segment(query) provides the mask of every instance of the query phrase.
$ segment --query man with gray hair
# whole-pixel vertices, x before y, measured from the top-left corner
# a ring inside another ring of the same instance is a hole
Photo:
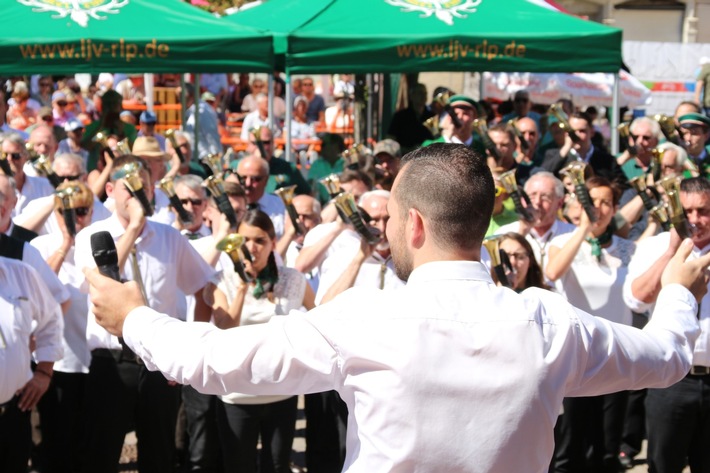
[[[177,177],[174,181],[175,192],[183,207],[192,214],[193,220],[188,224],[182,224],[177,217],[174,226],[190,239],[197,239],[211,234],[210,230],[204,223],[203,214],[207,206],[207,196],[200,177],[190,174]]]
[[[244,119],[240,136],[242,140],[249,141],[249,136],[253,129],[264,126],[275,126],[278,128],[274,130],[276,136],[280,135],[280,126],[268,114],[268,99],[267,95],[263,93],[259,93],[256,97],[256,110],[248,114]]]
[[[20,214],[12,219],[15,224],[42,235],[61,231],[54,208],[54,193],[35,199],[26,206]],[[79,181],[87,184],[87,177],[85,161],[81,156],[69,153],[57,155],[52,164],[52,169],[61,181]],[[110,217],[111,213],[95,195],[94,200],[91,221],[93,223]]]
[[[617,162],[621,167],[628,180],[643,175],[649,171],[652,161],[652,150],[658,146],[659,140],[661,133],[660,126],[658,122],[649,117],[639,117],[634,119],[629,128],[630,133],[628,139],[628,144],[627,148],[622,154],[617,157]]]
[[[2,142],[2,151],[10,166],[14,180],[17,197],[13,215],[19,215],[28,204],[34,199],[45,196],[53,195],[54,189],[47,179],[40,177],[29,176],[24,172],[24,167],[30,157],[25,146],[25,142],[19,134],[11,133],[4,136]]]
[[[577,227],[558,218],[559,212],[564,203],[564,184],[551,173],[546,171],[541,171],[532,175],[525,184],[524,189],[531,200],[531,210],[534,218],[534,222],[528,222],[523,219],[503,226],[497,230],[495,234],[502,234],[513,232],[523,235],[531,243],[536,259],[543,269],[547,262],[547,250],[549,242],[556,236],[574,231]]]

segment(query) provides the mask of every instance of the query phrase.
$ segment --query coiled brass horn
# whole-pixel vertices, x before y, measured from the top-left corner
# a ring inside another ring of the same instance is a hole
[[[683,176],[672,175],[664,178],[659,181],[659,185],[663,188],[667,197],[667,206],[668,216],[673,226],[679,235],[683,239],[691,237],[696,231],[694,226],[688,222],[687,217],[680,201],[680,183]]]
[[[570,137],[574,143],[578,143],[581,141],[571,126],[567,115],[562,108],[560,104],[555,103],[550,106],[548,110],[548,113],[554,116],[558,120],[560,128],[566,132]]]
[[[176,193],[173,178],[165,177],[158,182],[158,186],[168,197],[172,206],[175,210],[181,223],[186,225],[194,222],[194,215],[185,208]]]
[[[249,283],[254,279],[250,274],[246,272],[242,255],[242,251],[247,248],[244,247],[245,240],[243,236],[237,233],[230,233],[216,244],[217,249],[228,254],[234,265],[235,271],[244,282]]]
[[[510,196],[514,203],[516,211],[521,218],[528,222],[533,222],[536,218],[529,209],[531,205],[530,199],[522,189],[519,189],[515,174],[515,170],[511,170],[500,174],[499,179],[506,191]],[[522,206],[522,200],[525,200],[528,207]]]
[[[598,218],[588,190],[585,184],[585,177],[586,163],[579,161],[574,161],[563,168],[560,172],[561,174],[569,176],[573,183],[578,200],[582,206],[590,221],[592,222],[596,222]]]
[[[334,198],[334,202],[336,206],[354,227],[358,234],[360,234],[369,244],[376,244],[380,239],[379,232],[369,227],[363,219],[351,193],[343,192]]]
[[[504,262],[503,257],[503,253],[499,248],[501,236],[497,235],[493,235],[484,239],[482,245],[486,248],[491,260],[491,265],[498,280],[504,287],[511,287],[512,285],[506,273],[506,262],[509,269],[512,269],[506,255]]]
[[[140,171],[142,170],[142,166],[137,162],[131,162],[126,164],[114,171],[112,178],[114,181],[122,179],[131,195],[137,198],[143,208],[144,214],[147,217],[153,215],[153,209],[151,204],[148,200],[143,187],[143,183],[140,176]]]
[[[283,187],[275,190],[274,194],[278,196],[283,202],[295,231],[299,235],[304,235],[305,231],[299,220],[299,217],[296,209],[293,203],[293,199],[297,185],[290,185],[292,186]]]

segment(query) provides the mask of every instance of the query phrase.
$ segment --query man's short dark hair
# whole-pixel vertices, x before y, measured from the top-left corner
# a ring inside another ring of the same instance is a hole
[[[444,248],[472,250],[480,247],[491,218],[494,202],[494,182],[485,158],[464,145],[441,143],[436,143],[408,153],[402,160],[403,166],[394,196],[399,206],[402,217],[412,208],[416,209],[430,222],[434,240]]]
[[[682,180],[680,187],[681,191],[687,193],[710,193],[710,181],[703,177],[695,177]]]
[[[593,127],[593,123],[592,119],[587,113],[583,112],[575,112],[569,116],[571,118],[581,119],[587,122],[587,127],[591,129]]]
[[[356,180],[363,182],[368,189],[372,189],[373,185],[373,181],[371,177],[363,171],[359,170],[345,169],[347,170],[343,171],[339,177],[341,183],[347,183]]]

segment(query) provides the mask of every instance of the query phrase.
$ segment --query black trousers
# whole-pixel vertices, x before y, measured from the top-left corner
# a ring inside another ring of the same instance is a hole
[[[219,401],[217,405],[217,421],[225,472],[234,473],[290,473],[290,460],[294,436],[297,413],[297,397],[293,396],[285,400],[266,404],[230,404]],[[257,445],[261,436],[261,451],[257,456]]]
[[[135,428],[138,444],[138,468],[141,473],[173,473],[175,461],[175,429],[180,397],[180,386],[170,385],[160,372],[149,372],[144,366],[131,362],[117,362],[113,357],[93,354],[87,381],[85,447],[82,452],[85,473],[116,472],[126,433]]]
[[[564,413],[559,417],[555,430],[555,452],[552,471],[559,473],[598,472],[605,473],[617,473],[620,467],[618,462],[624,418],[624,414],[628,396],[626,391],[600,396],[572,398],[565,398],[563,402]]]
[[[219,400],[216,396],[202,394],[190,386],[182,386],[182,398],[186,420],[186,431],[188,439],[187,472],[218,473],[222,471],[222,460],[220,450],[216,419],[216,405]]]
[[[73,473],[80,470],[80,446],[86,421],[84,413],[84,403],[87,374],[83,373],[69,373],[54,371],[51,383],[47,391],[40,400],[37,407],[39,412],[42,441],[40,445],[40,456],[41,465],[39,469],[44,473]]]
[[[680,473],[687,463],[690,467],[692,473],[710,472],[710,375],[698,376],[688,375],[673,386],[663,389],[648,389],[646,400],[648,447],[648,464],[650,473]]]
[[[306,435],[306,465],[309,473],[341,473],[345,460],[347,422],[348,414],[347,405],[343,402],[336,390],[305,395]]]
[[[15,396],[14,398],[0,406],[0,470],[6,473],[26,473],[32,445],[30,414],[31,411],[23,412],[16,406],[20,396]]]

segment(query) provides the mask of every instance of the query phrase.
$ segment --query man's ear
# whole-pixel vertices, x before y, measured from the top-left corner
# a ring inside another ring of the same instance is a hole
[[[426,240],[426,237],[423,218],[419,211],[413,208],[410,208],[408,213],[407,230],[408,230],[406,234],[409,241],[407,243],[416,248],[421,248]]]
[[[115,184],[115,183],[111,181],[107,181],[105,185],[105,189],[107,196],[108,197],[112,197],[113,192]]]

